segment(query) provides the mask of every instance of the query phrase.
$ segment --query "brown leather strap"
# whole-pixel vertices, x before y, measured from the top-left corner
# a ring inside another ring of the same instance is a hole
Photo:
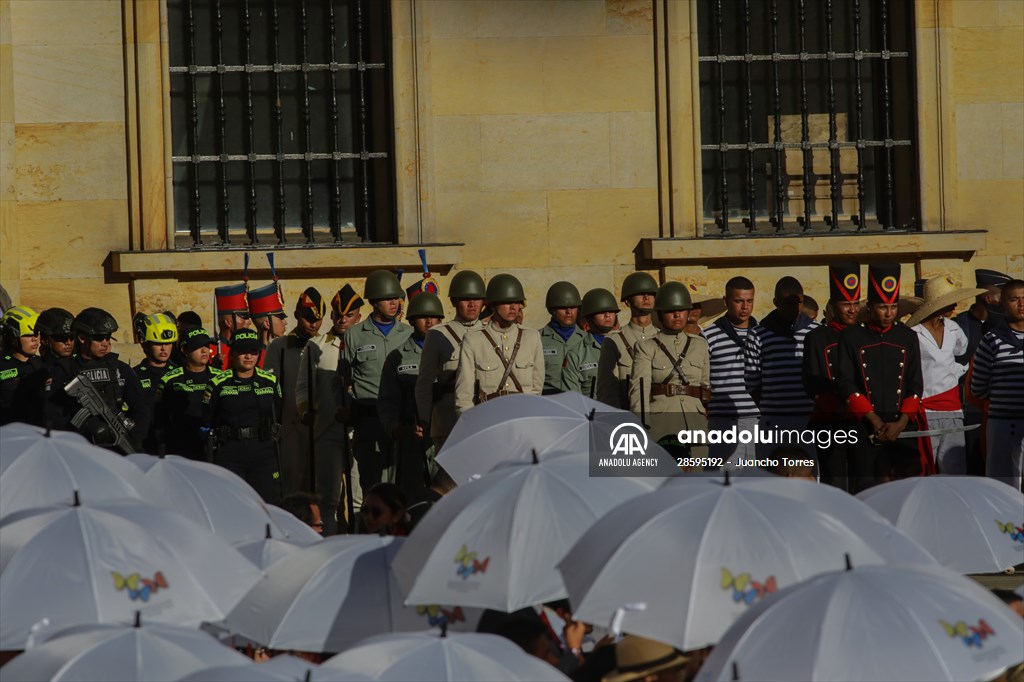
[[[620,337],[622,338],[624,346],[631,360],[631,362],[635,362],[635,350],[634,346],[625,335],[625,328],[620,333]]]
[[[512,370],[514,361],[520,348],[522,333],[522,328],[518,328],[516,340],[510,357],[506,360],[501,350],[500,345],[496,343],[486,329],[481,330],[483,334],[492,345],[496,354],[504,366],[504,372],[498,383],[498,390],[493,396],[501,393],[504,389],[507,380],[511,379],[516,388],[520,393],[524,392],[522,385]]]
[[[673,366],[673,370],[684,384],[689,384],[679,364],[680,361],[685,358],[689,347],[693,339],[688,336],[686,343],[679,357],[676,359],[663,343],[656,337],[653,339],[656,344],[669,359]],[[667,384],[671,376],[671,374],[661,383]]]
[[[445,328],[456,343],[456,347],[461,347],[462,340],[454,330],[451,326],[446,325]]]
[[[705,388],[689,385],[663,384],[653,384],[650,393],[651,397],[660,396],[672,397],[683,395],[693,397],[705,402],[710,401],[710,390]]]

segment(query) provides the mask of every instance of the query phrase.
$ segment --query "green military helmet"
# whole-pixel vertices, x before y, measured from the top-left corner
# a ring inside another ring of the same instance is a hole
[[[525,293],[521,283],[517,278],[512,275],[505,273],[497,275],[491,279],[487,286],[486,291],[485,300],[488,304],[513,303],[520,303],[525,301]]]
[[[449,297],[452,299],[485,299],[486,289],[483,278],[476,272],[469,270],[463,270],[454,275],[449,287]]]
[[[624,279],[621,292],[620,301],[625,301],[631,297],[636,295],[645,294],[655,295],[659,292],[659,287],[656,280],[649,274],[645,272],[633,272]]]
[[[411,298],[409,302],[406,317],[408,319],[412,319],[424,317],[435,317],[444,318],[444,312],[442,303],[437,295],[429,292],[420,292]]]
[[[576,286],[569,282],[565,281],[560,281],[551,285],[546,293],[545,307],[549,309],[579,307],[582,303],[579,292]]]
[[[659,312],[667,312],[685,310],[691,310],[693,306],[689,292],[686,286],[680,282],[674,281],[670,281],[660,287],[656,295],[654,309]]]
[[[364,290],[364,298],[370,302],[405,297],[405,293],[397,277],[393,272],[384,269],[371,272],[366,278]]]
[[[599,313],[612,312],[618,313],[620,305],[613,294],[605,288],[596,288],[590,290],[583,296],[580,314],[585,317]]]

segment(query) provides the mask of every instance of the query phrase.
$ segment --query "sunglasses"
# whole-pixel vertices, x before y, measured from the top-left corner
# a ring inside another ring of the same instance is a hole
[[[74,338],[70,335],[57,335],[49,337],[49,340],[59,343],[70,343]]]
[[[383,513],[383,509],[379,507],[373,506],[368,507],[364,506],[362,509],[362,513],[365,514],[371,518],[376,519],[381,517]]]

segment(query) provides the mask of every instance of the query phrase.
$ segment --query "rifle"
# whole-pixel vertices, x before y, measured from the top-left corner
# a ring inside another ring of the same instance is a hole
[[[64,389],[67,394],[76,399],[82,407],[71,419],[71,423],[79,430],[92,418],[101,422],[94,428],[89,428],[90,434],[98,445],[109,446],[127,455],[137,452],[138,448],[131,439],[130,431],[134,426],[134,422],[122,414],[118,414],[113,411],[87,376],[78,375],[67,384]]]
[[[315,431],[316,409],[314,403],[315,390],[314,383],[313,359],[311,346],[312,338],[306,341],[305,349],[307,357],[307,411],[309,412],[308,425],[310,481],[310,491],[313,495],[317,494],[316,478]],[[302,354],[300,350],[300,363]]]
[[[344,413],[347,417],[341,422],[343,427],[342,440],[343,474],[343,483],[345,491],[345,498],[347,518],[347,534],[355,534],[354,492],[352,488],[352,471],[353,457],[352,446],[349,440],[349,423],[350,415],[347,409]],[[348,401],[348,382],[344,376],[340,376],[341,389],[340,402],[341,406],[345,408]]]

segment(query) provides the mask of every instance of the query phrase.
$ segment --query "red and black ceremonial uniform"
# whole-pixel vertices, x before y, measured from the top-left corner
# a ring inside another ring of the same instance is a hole
[[[249,306],[246,276],[246,281],[239,284],[230,285],[214,288],[214,325],[218,325],[220,315],[233,315],[249,319]],[[215,369],[226,370],[230,367],[230,339],[222,339],[217,338],[211,348],[212,355],[209,365]]]
[[[872,411],[884,422],[897,421],[902,414],[909,418],[907,430],[918,430],[921,425],[919,418],[923,382],[917,333],[898,321],[885,328],[869,322],[852,325],[840,332],[838,347],[837,383],[841,396],[845,397],[851,414],[858,422],[858,442],[849,448],[849,465],[850,491],[855,493],[882,480],[931,472],[930,452],[922,438],[900,439],[887,443],[876,443],[871,425],[865,419]],[[899,265],[874,265],[869,268],[868,302],[896,303],[898,299],[899,285]]]
[[[837,373],[839,338],[845,326],[833,320],[809,332],[804,343],[803,370],[804,384],[809,394],[814,397],[814,408],[809,421],[810,428],[828,430],[834,436],[828,447],[818,447],[818,458],[821,481],[848,490],[847,470],[848,466],[849,445],[844,436],[836,435],[857,429],[857,418],[851,414],[837,383]],[[830,266],[830,301],[835,303],[847,301],[857,302],[860,298],[859,264],[844,263]]]

